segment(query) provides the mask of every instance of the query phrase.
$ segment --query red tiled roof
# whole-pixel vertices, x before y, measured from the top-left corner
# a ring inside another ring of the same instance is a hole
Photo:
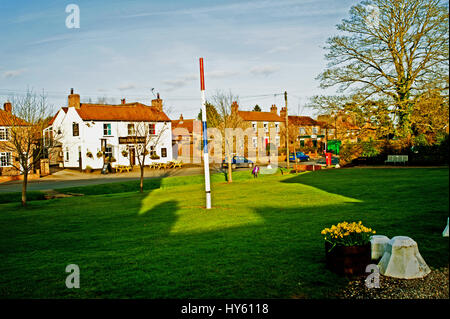
[[[285,120],[275,113],[269,112],[248,111],[238,111],[238,115],[245,121],[257,121],[278,122],[282,122]]]
[[[312,117],[304,116],[288,116],[288,120],[290,124],[297,125],[315,126],[318,125],[318,122],[311,118]]]
[[[131,103],[115,105],[93,104],[81,103],[79,109],[76,110],[80,117],[84,120],[113,121],[143,121],[166,122],[171,121],[164,112],[158,110],[153,107],[138,103]]]
[[[30,124],[27,122],[15,116],[11,113],[0,109],[0,126],[14,126],[12,125],[19,126],[25,126]]]
[[[193,127],[195,119],[184,119],[182,120],[173,120],[172,123],[172,129],[179,128],[183,128],[187,129],[189,133],[193,133]]]

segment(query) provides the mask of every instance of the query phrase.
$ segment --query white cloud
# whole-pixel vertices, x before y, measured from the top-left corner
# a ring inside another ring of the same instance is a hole
[[[3,77],[6,78],[11,78],[16,77],[22,74],[27,70],[23,69],[18,69],[16,70],[12,70],[4,71],[3,73]]]
[[[268,65],[264,65],[266,66],[257,66],[250,69],[250,73],[254,75],[261,75],[268,76],[278,71],[279,69],[279,67]]]
[[[287,46],[277,46],[267,51],[270,54],[282,52],[288,51],[291,48]]]
[[[215,79],[217,79],[231,77],[235,76],[239,74],[239,72],[235,71],[224,70],[220,71],[205,72],[205,77]]]
[[[122,91],[134,89],[136,88],[136,85],[131,83],[126,83],[128,84],[124,84],[118,87],[119,90]]]
[[[176,79],[170,80],[166,80],[162,81],[162,83],[168,86],[168,91],[173,91],[177,89],[181,88],[187,85],[188,83],[198,79],[198,76],[196,75],[190,74],[192,75],[187,75]]]

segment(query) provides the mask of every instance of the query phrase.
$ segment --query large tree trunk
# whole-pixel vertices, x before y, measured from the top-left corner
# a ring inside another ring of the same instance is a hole
[[[143,190],[144,174],[144,166],[142,165],[140,165],[140,191],[142,194]]]
[[[22,197],[21,202],[22,200],[22,206],[25,207],[27,203],[27,193],[26,195],[27,190],[28,174],[28,172],[24,172],[24,176],[22,186]]]

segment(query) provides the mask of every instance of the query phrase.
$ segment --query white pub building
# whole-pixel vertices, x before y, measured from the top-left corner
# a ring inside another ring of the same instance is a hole
[[[113,168],[117,165],[132,166],[139,164],[137,156],[143,152],[136,149],[144,144],[147,150],[145,158],[145,165],[155,162],[165,163],[172,161],[172,138],[171,121],[163,111],[163,103],[158,94],[157,99],[152,100],[150,106],[139,103],[126,103],[124,98],[119,105],[84,103],[80,103],[80,95],[74,94],[72,89],[68,99],[68,106],[60,109],[55,115],[44,132],[45,143],[48,147],[48,152],[51,166],[57,164],[63,167],[84,170],[88,167],[95,169],[101,169],[106,161],[110,161]]]

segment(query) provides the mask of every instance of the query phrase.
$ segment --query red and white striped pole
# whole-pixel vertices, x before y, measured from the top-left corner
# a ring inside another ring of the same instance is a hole
[[[204,73],[203,58],[200,58],[200,82],[201,90],[202,108],[203,140],[203,148],[204,170],[205,182],[206,204],[206,209],[211,209],[211,196],[210,183],[209,160],[207,140],[208,135],[207,134],[207,120],[206,105],[205,88]]]

